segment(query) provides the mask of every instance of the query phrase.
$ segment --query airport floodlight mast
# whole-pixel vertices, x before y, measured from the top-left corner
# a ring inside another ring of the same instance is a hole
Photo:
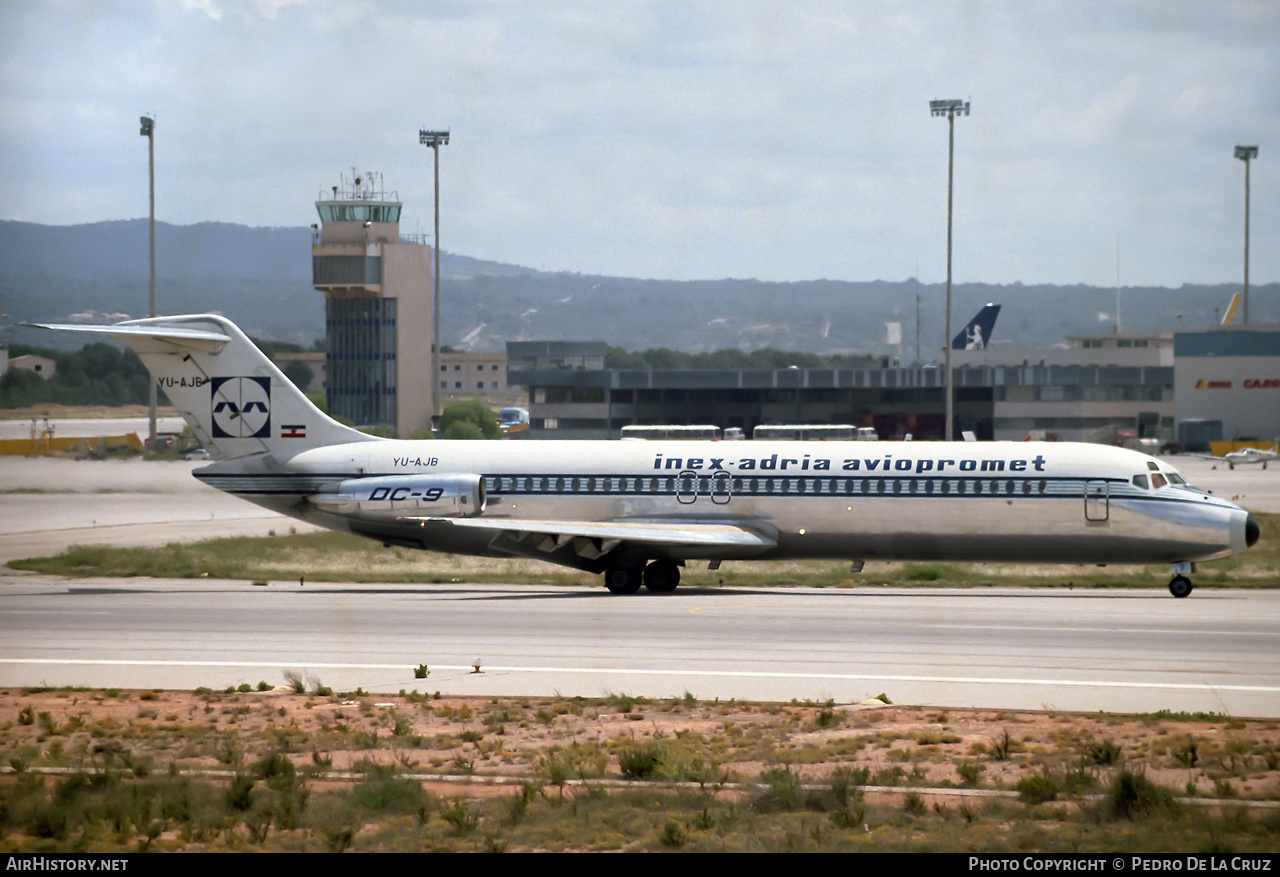
[[[954,392],[952,366],[952,226],[953,191],[954,121],[956,115],[970,115],[970,103],[958,99],[930,100],[931,116],[948,118],[949,134],[947,220],[947,258],[946,309],[944,347],[946,380],[945,423],[945,441],[953,441],[953,420]]]
[[[433,259],[434,263],[433,298],[434,313],[433,317],[432,378],[432,387],[433,411],[432,424],[433,430],[438,429],[441,410],[440,375],[440,354],[441,346],[440,331],[441,309],[440,283],[439,196],[439,146],[449,144],[450,134],[448,130],[440,131],[419,130],[420,144],[432,148],[434,156],[434,238]]]
[[[155,243],[154,139],[154,117],[141,116],[140,121],[140,135],[148,138],[149,164],[149,238],[150,260],[150,283],[149,316],[153,318],[157,316],[156,290]],[[157,434],[157,390],[155,378],[150,381],[149,400],[149,447],[153,452],[156,448]]]
[[[1258,156],[1258,146],[1245,146],[1237,145],[1234,150],[1234,158],[1244,161],[1246,169],[1245,182],[1245,229],[1244,252],[1244,275],[1242,301],[1243,305],[1242,321],[1246,326],[1249,322],[1249,254],[1250,220],[1250,162]]]

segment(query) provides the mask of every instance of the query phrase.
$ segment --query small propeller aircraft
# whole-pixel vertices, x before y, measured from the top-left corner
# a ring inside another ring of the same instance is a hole
[[[1276,441],[1269,450],[1248,447],[1233,451],[1221,456],[1215,455],[1195,454],[1194,456],[1205,459],[1228,463],[1230,469],[1234,469],[1236,465],[1242,465],[1261,464],[1265,470],[1268,462],[1280,459],[1280,441]]]

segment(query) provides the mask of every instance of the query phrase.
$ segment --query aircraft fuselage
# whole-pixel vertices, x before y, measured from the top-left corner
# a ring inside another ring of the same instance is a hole
[[[1105,446],[1049,443],[557,442],[422,442],[390,441],[315,449],[283,462],[278,472],[235,474],[236,460],[208,467],[196,474],[208,483],[295,517],[391,541],[445,552],[506,554],[511,531],[485,527],[505,521],[728,523],[763,536],[765,544],[649,544],[643,552],[647,558],[716,560],[736,557],[1114,563],[1180,563],[1224,557],[1247,547],[1247,512],[1186,485],[1140,486],[1134,477],[1174,471],[1144,454]],[[431,486],[459,476],[474,476],[483,489],[483,508],[455,515],[441,509]],[[350,485],[346,504],[324,502],[336,483]],[[546,559],[563,562],[549,550]]]

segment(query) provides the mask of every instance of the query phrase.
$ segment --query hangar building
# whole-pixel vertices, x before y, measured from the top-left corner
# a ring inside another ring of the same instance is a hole
[[[982,440],[1021,440],[1031,435],[1060,440],[1113,441],[1124,434],[1166,442],[1178,441],[1180,420],[1221,419],[1223,438],[1280,436],[1280,337],[1280,326],[1255,326],[1157,336],[1072,336],[1064,348],[1021,350],[1005,348],[955,352],[955,433],[970,429]],[[883,438],[911,434],[917,439],[939,438],[944,433],[945,377],[940,368],[717,370],[641,370],[604,368],[606,342],[510,342],[508,383],[529,387],[532,438],[618,438],[623,425],[708,424],[750,430],[763,423],[843,423],[874,427]],[[1198,379],[1218,383],[1195,388]]]

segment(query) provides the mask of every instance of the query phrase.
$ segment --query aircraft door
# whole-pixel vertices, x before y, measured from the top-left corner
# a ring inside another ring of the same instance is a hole
[[[694,471],[688,470],[681,472],[676,479],[676,497],[678,502],[682,504],[693,504],[697,499],[700,487],[698,474]]]
[[[1109,521],[1109,484],[1104,481],[1086,481],[1084,491],[1084,514],[1087,522],[1099,523]]]
[[[732,479],[728,472],[718,471],[710,478],[710,495],[713,503],[722,505],[729,504],[732,493]]]
[[[681,472],[675,479],[676,497],[679,503],[687,505],[695,503],[700,495],[707,496],[716,504],[724,505],[730,502],[732,491],[732,480],[728,472],[718,472],[711,476],[700,475],[697,471],[687,470]]]

